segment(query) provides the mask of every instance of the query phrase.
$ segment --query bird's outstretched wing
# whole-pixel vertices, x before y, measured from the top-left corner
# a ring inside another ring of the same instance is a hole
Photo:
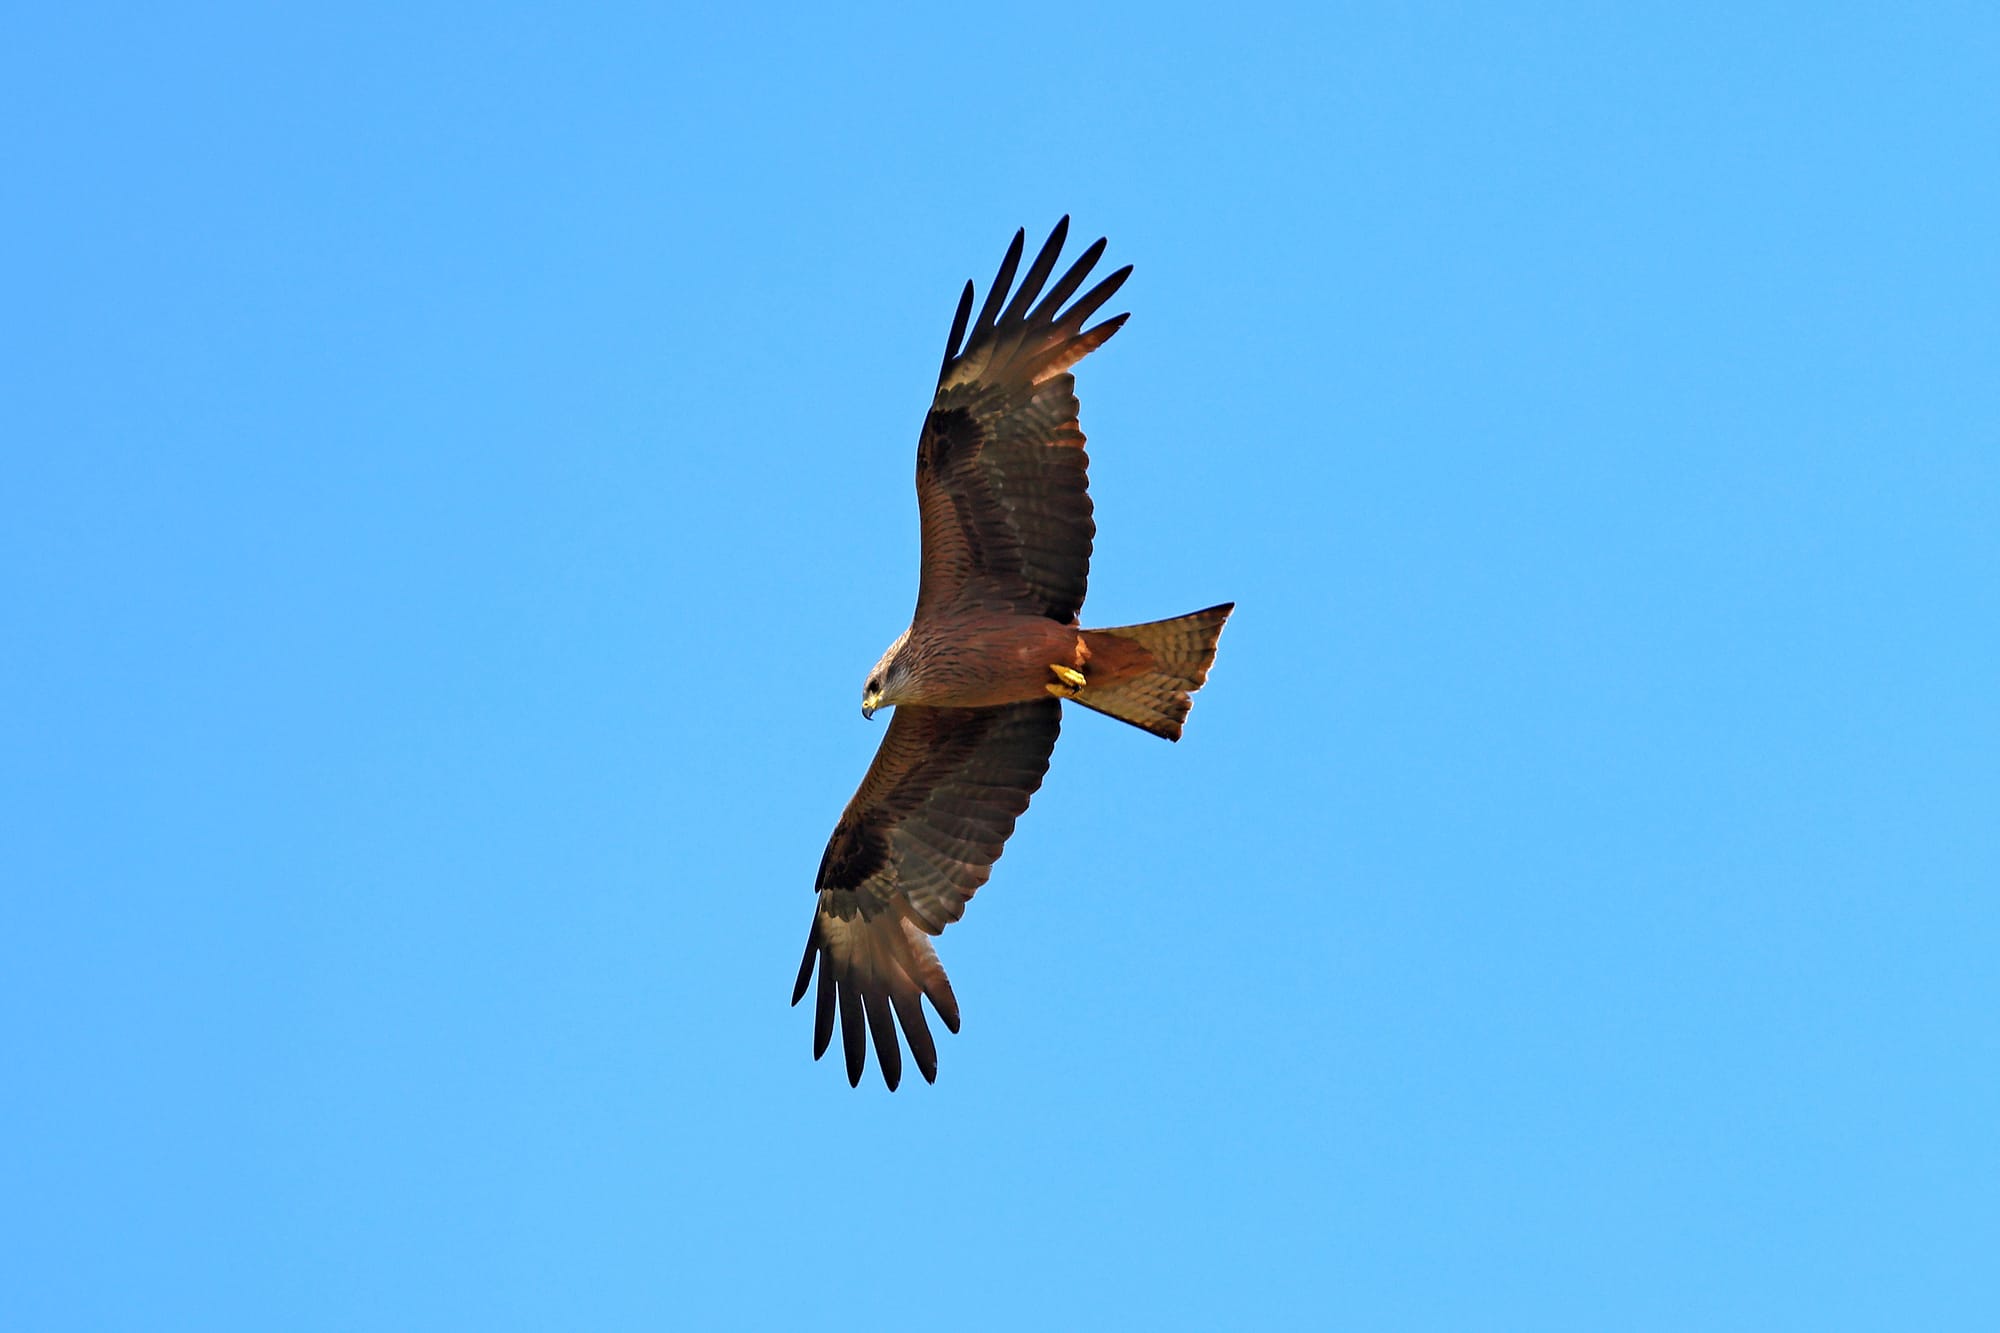
[[[1122,314],[1085,329],[1083,324],[1115,294],[1132,270],[1121,267],[1068,305],[1105,249],[1099,238],[1043,293],[1069,229],[1067,216],[1058,224],[1009,298],[1025,235],[1017,232],[975,320],[971,318],[974,284],[965,285],[948,340],[937,390],[920,436],[916,476],[922,530],[922,571],[915,621],[973,607],[1047,616],[1065,624],[1074,622],[1085,595],[1095,527],[1087,487],[1087,461],[1070,366],[1111,337],[1127,318]]]
[[[958,1006],[928,938],[962,915],[1044,777],[1060,726],[1060,703],[1053,698],[992,708],[946,709],[899,705],[874,761],[830,839],[818,874],[819,903],[791,1002],[800,1002],[818,966],[814,1043],[816,1060],[828,1049],[838,1007],[848,1079],[857,1085],[866,1063],[864,1035],[871,1032],[884,1082],[893,1090],[901,1079],[901,1054],[891,1010],[926,1081],[936,1080],[936,1048],[920,1004],[925,997],[950,1031],[959,1030]]]

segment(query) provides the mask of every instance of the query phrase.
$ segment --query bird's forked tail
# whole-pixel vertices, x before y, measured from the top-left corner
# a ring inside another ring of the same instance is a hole
[[[1179,740],[1193,693],[1201,687],[1213,662],[1220,633],[1235,604],[1226,603],[1175,618],[1131,626],[1081,631],[1091,654],[1084,670],[1085,682],[1074,701],[1170,740]]]

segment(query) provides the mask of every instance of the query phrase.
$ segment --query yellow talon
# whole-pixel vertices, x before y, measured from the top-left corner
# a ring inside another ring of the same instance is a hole
[[[1057,679],[1057,683],[1052,683],[1045,686],[1046,691],[1054,696],[1064,698],[1074,697],[1085,686],[1086,680],[1084,674],[1061,664],[1050,664],[1050,671]]]

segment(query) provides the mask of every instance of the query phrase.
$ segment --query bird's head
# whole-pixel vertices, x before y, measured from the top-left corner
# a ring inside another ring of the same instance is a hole
[[[901,701],[902,689],[906,679],[906,667],[899,659],[899,654],[908,638],[907,629],[889,648],[871,671],[864,685],[862,699],[862,715],[870,719],[878,708],[892,706]]]

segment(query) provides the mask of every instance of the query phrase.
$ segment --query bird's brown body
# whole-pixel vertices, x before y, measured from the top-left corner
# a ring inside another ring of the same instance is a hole
[[[1153,668],[1154,656],[1140,644],[1107,632],[1062,625],[1043,616],[1000,613],[964,618],[948,626],[912,626],[892,656],[907,669],[906,683],[881,697],[884,704],[905,703],[939,707],[985,707],[1033,701],[1053,694],[1071,698],[1077,690],[1063,690],[1050,668],[1058,665],[1084,677],[1088,687],[1122,683]]]
[[[916,624],[902,637],[889,660],[894,686],[881,694],[883,704],[914,704],[938,707],[986,707],[1045,698],[1052,663],[1075,668],[1084,654],[1080,632],[1044,617],[997,612],[964,617],[948,625]]]

